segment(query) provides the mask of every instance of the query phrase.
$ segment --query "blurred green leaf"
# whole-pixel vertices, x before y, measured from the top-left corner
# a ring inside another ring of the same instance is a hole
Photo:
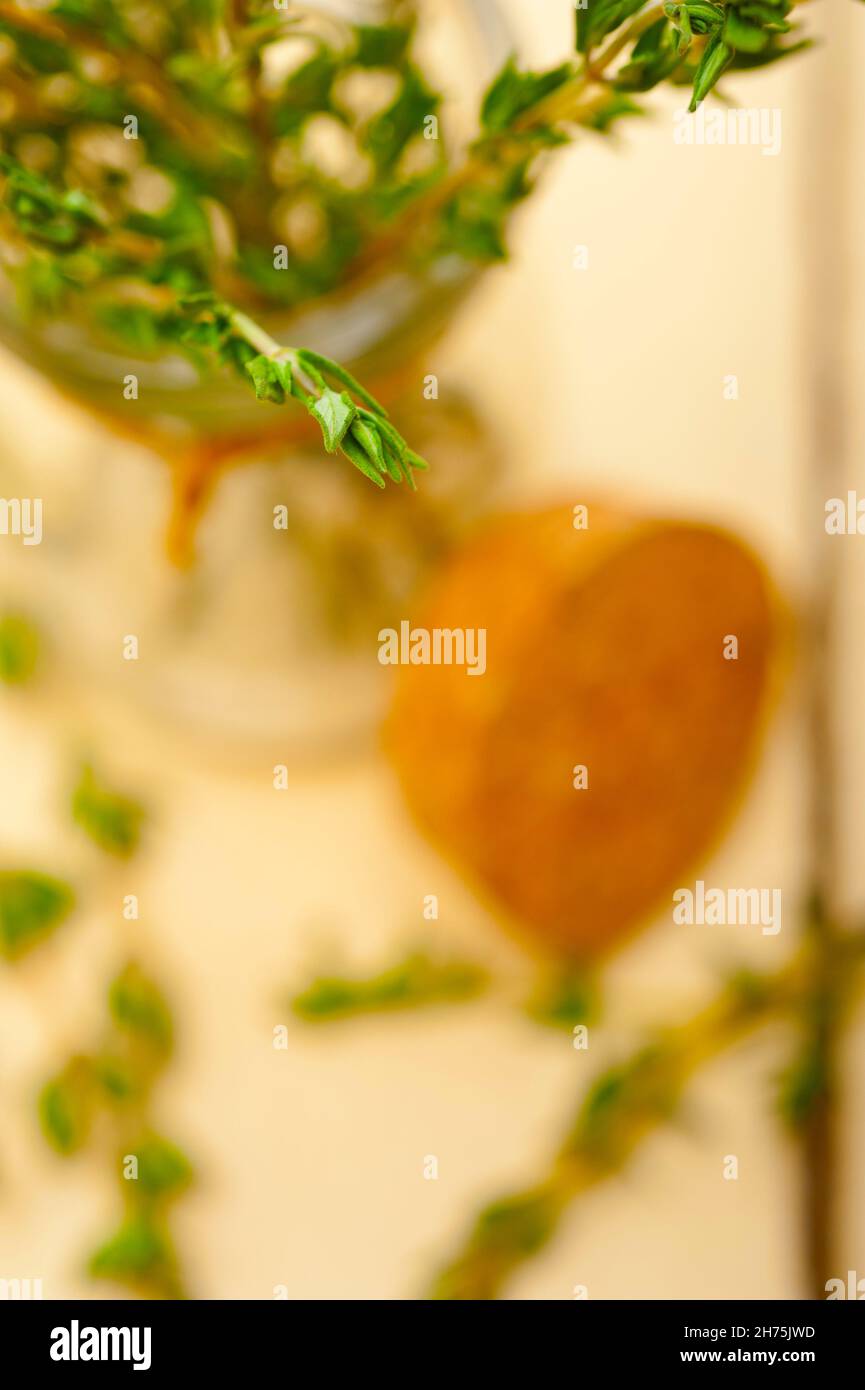
[[[168,1140],[153,1132],[144,1136],[129,1150],[138,1160],[138,1179],[129,1179],[137,1184],[136,1191],[151,1197],[175,1196],[192,1182],[193,1172],[191,1164],[180,1148]]]
[[[127,1059],[106,1051],[96,1055],[93,1060],[94,1076],[109,1102],[124,1102],[140,1095],[142,1088],[142,1079],[137,1068]]]
[[[437,113],[441,98],[428,86],[414,67],[405,69],[400,91],[389,107],[370,122],[366,132],[365,145],[381,172],[392,170],[404,148],[414,137],[423,135],[425,118]]]
[[[176,1260],[173,1247],[167,1234],[149,1212],[141,1211],[130,1216],[113,1237],[95,1251],[89,1262],[89,1271],[93,1277],[109,1279],[165,1297],[182,1297],[178,1281]]]
[[[27,619],[15,614],[6,614],[0,620],[0,680],[7,684],[24,684],[32,675],[37,664],[40,643],[38,631]]]
[[[78,1057],[72,1059],[60,1074],[47,1082],[40,1093],[38,1104],[40,1122],[45,1136],[58,1153],[66,1156],[80,1149],[86,1142],[90,1132],[93,1115],[92,1067],[88,1058]]]
[[[15,960],[47,937],[71,911],[74,905],[74,894],[70,886],[60,880],[38,872],[7,870],[0,872],[0,955],[9,960]]]
[[[607,34],[611,33],[643,7],[647,0],[586,0],[584,7],[576,8],[576,46],[579,53],[586,53],[603,39]]]
[[[141,828],[145,815],[143,807],[135,800],[110,790],[98,782],[92,769],[88,766],[83,769],[80,781],[73,794],[72,805],[73,819],[102,850],[120,857],[130,857],[139,846]]]
[[[326,47],[322,48],[293,72],[284,83],[274,110],[274,127],[280,135],[291,135],[301,127],[311,114],[331,111],[331,89],[339,70],[338,60]]]
[[[549,1192],[542,1190],[503,1199],[488,1206],[478,1217],[476,1235],[487,1249],[501,1248],[527,1256],[543,1246],[553,1230],[558,1212],[557,1204]]]
[[[412,29],[410,25],[387,24],[383,25],[361,25],[355,27],[355,41],[356,45],[353,59],[359,66],[370,67],[392,67],[401,62],[405,55],[412,35]]]
[[[724,40],[732,49],[749,53],[760,53],[770,41],[770,33],[764,30],[760,24],[742,17],[731,9],[726,16],[723,32]]]
[[[589,968],[566,965],[545,973],[527,1006],[527,1012],[536,1021],[552,1027],[570,1029],[579,1024],[586,1024],[595,1020],[600,1013],[600,992],[597,974]]]
[[[827,1079],[826,1058],[820,1046],[812,1045],[802,1049],[800,1054],[780,1078],[777,1101],[779,1112],[786,1126],[793,1132],[801,1130],[808,1122],[820,1097],[825,1094]]]
[[[571,65],[567,63],[548,71],[536,72],[518,69],[511,57],[489,89],[482,104],[481,119],[485,131],[489,133],[500,133],[512,125],[520,115],[557,89],[572,75]]]
[[[506,259],[507,247],[504,238],[504,226],[511,204],[499,189],[469,188],[450,204],[444,218],[444,239],[447,247],[468,260],[489,263]]]
[[[171,1049],[173,1041],[173,1025],[168,1005],[156,984],[145,975],[136,964],[129,964],[116,979],[109,988],[109,1007],[113,1020],[122,1031],[141,1041],[158,1054],[167,1054]]]
[[[648,91],[671,74],[681,61],[680,36],[672,24],[665,18],[661,18],[645,31],[633,48],[630,61],[622,66],[616,76],[615,85],[618,90],[637,91]]]
[[[24,167],[0,150],[0,171],[5,177],[4,204],[24,235],[35,242],[62,249],[77,245],[87,231],[104,223],[104,214],[83,191],[59,189],[40,175]]]
[[[814,40],[804,39],[783,45],[772,36],[767,46],[760,53],[747,53],[743,51],[737,51],[730,65],[730,71],[751,71],[771,65],[805,51],[813,46]]]
[[[628,1143],[629,1126],[649,1119],[655,1121],[672,1113],[679,1098],[679,1078],[662,1043],[653,1043],[643,1048],[625,1063],[610,1067],[597,1078],[585,1097],[574,1126],[563,1148],[563,1155],[575,1150],[594,1157],[602,1164],[611,1163],[622,1146]]]
[[[585,123],[588,127],[604,134],[608,132],[617,121],[625,117],[645,115],[644,109],[627,95],[613,90],[610,95],[608,100],[594,110]]]

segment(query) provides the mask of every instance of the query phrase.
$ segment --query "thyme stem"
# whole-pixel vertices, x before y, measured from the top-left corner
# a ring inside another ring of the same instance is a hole
[[[809,930],[816,956],[813,1006],[810,1017],[811,1068],[820,1082],[801,1128],[802,1195],[807,1279],[812,1297],[825,1298],[826,1281],[840,1272],[843,1262],[838,1251],[839,1115],[842,1087],[838,1054],[844,1021],[838,922],[840,765],[835,703],[838,666],[838,628],[842,573],[839,547],[820,528],[811,551],[812,595],[808,625],[809,652],[806,673],[806,712],[809,753],[809,872],[814,900]],[[822,515],[828,497],[843,496],[847,437],[846,339],[849,329],[846,181],[849,158],[850,86],[849,81],[839,80],[837,69],[816,87],[808,129],[811,145],[803,172],[801,218],[803,255],[806,263],[803,338],[808,344],[805,368],[811,385],[806,462],[809,470],[809,514]],[[846,65],[848,49],[840,43],[838,60]]]

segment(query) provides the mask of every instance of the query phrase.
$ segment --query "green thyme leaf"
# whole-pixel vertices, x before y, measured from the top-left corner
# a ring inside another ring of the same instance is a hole
[[[672,24],[665,18],[661,18],[643,33],[632,51],[631,60],[622,67],[616,75],[615,85],[618,90],[648,91],[671,74],[682,60],[678,34]]]
[[[766,47],[758,53],[736,52],[730,65],[730,71],[750,71],[765,67],[796,55],[807,50],[813,46],[813,40],[803,39],[797,42],[781,45],[773,35]]]
[[[0,680],[9,685],[23,684],[33,675],[39,655],[39,636],[37,630],[26,618],[13,614],[8,614],[0,618]]]
[[[502,1199],[488,1206],[478,1217],[475,1238],[486,1248],[493,1250],[500,1248],[519,1252],[523,1257],[532,1254],[546,1243],[555,1225],[558,1214],[558,1206],[553,1196],[544,1190]]]
[[[138,847],[145,814],[143,807],[133,799],[110,790],[98,782],[92,769],[87,765],[83,770],[80,781],[73,794],[72,805],[73,819],[102,850],[120,857],[130,857]]]
[[[421,471],[426,470],[429,466],[427,461],[410,449],[406,448],[403,454],[403,462],[408,468]]]
[[[572,1029],[575,1025],[589,1023],[597,1018],[600,1006],[598,981],[594,973],[582,967],[564,966],[541,979],[536,991],[528,1003],[527,1012],[536,1021],[552,1027]]]
[[[501,189],[472,188],[464,191],[446,210],[443,231],[443,243],[451,250],[471,261],[492,263],[507,259],[507,248],[504,238],[504,224],[514,200],[507,197]]]
[[[57,1152],[66,1156],[82,1148],[89,1137],[93,1115],[93,1098],[92,1073],[89,1058],[73,1058],[60,1074],[46,1083],[39,1096],[38,1107],[41,1127],[48,1141]]]
[[[179,1147],[158,1134],[148,1133],[140,1138],[128,1152],[137,1158],[138,1166],[137,1179],[128,1179],[137,1183],[136,1192],[152,1197],[175,1196],[191,1183],[193,1175],[191,1163]]]
[[[359,471],[377,486],[382,489],[386,486],[385,480],[381,472],[376,466],[362,447],[349,432],[343,439],[340,447],[342,452]]]
[[[370,122],[366,134],[365,144],[381,173],[392,170],[403,150],[410,140],[423,134],[426,118],[437,113],[441,98],[433,92],[414,68],[409,68],[404,73],[400,92],[388,108]]]
[[[310,405],[309,410],[321,426],[325,447],[329,453],[335,452],[341,445],[357,413],[356,408],[349,395],[344,391],[339,393],[325,386],[319,398]]]
[[[594,110],[586,122],[587,126],[603,134],[608,132],[613,126],[615,122],[625,117],[640,116],[645,114],[644,108],[636,103],[623,93],[612,91],[608,100]]]
[[[126,1058],[109,1051],[95,1055],[92,1065],[95,1079],[109,1102],[120,1103],[138,1096],[142,1090],[142,1079],[137,1068]]]
[[[665,4],[664,9],[666,14],[689,35],[693,33],[699,35],[713,34],[721,29],[725,18],[725,9],[707,0],[690,0],[682,4]]]
[[[69,885],[55,878],[35,871],[0,871],[0,954],[9,961],[18,959],[53,932],[68,915],[74,906],[74,894]]]
[[[293,376],[291,362],[285,358],[281,359],[261,354],[245,364],[245,370],[253,381],[257,398],[281,405],[292,392],[292,382]]]
[[[577,52],[586,53],[599,42],[642,8],[647,0],[586,0],[585,6],[576,10],[577,33],[576,38]]]
[[[105,216],[89,196],[79,189],[68,191],[57,188],[42,176],[24,168],[7,154],[0,152],[0,175],[4,177],[3,203],[25,235],[37,242],[60,248],[67,248],[75,245],[91,231],[105,225]]]
[[[172,1245],[167,1235],[151,1214],[144,1210],[128,1218],[113,1237],[95,1251],[89,1262],[89,1271],[92,1276],[149,1288],[169,1297],[178,1297],[176,1259]]]
[[[408,25],[387,24],[383,25],[362,25],[355,26],[355,49],[353,60],[358,66],[387,68],[397,66],[404,58],[412,36],[412,28]]]
[[[385,455],[383,444],[375,425],[360,418],[355,420],[351,428],[352,437],[364,451],[375,468],[382,472],[387,471],[394,480],[398,482],[402,479],[398,468],[393,472],[391,464]]]
[[[772,35],[759,24],[739,16],[734,10],[727,12],[723,30],[724,41],[732,49],[749,53],[760,53],[768,44]]]
[[[300,349],[297,354],[300,362],[306,369],[315,368],[326,377],[334,379],[345,386],[375,414],[386,417],[387,413],[382,405],[342,365],[308,349]]]
[[[718,35],[713,35],[708,41],[695,73],[693,93],[689,109],[693,113],[720,79],[733,58],[734,54],[733,49]]]
[[[173,1027],[170,1011],[161,991],[135,964],[129,964],[113,982],[109,991],[109,1009],[114,1022],[121,1031],[140,1041],[157,1054],[167,1054],[172,1049]]]
[[[571,64],[567,63],[545,72],[520,71],[511,56],[487,92],[481,108],[481,119],[484,130],[489,133],[498,133],[507,129],[526,111],[562,85],[572,74]]]
[[[598,1077],[586,1096],[574,1127],[563,1148],[565,1156],[575,1145],[583,1152],[608,1163],[627,1139],[627,1120],[636,1117],[654,1120],[672,1113],[679,1096],[680,1079],[673,1067],[662,1043],[653,1043],[641,1049],[625,1064],[613,1066]]]
[[[279,135],[289,135],[303,125],[310,114],[330,111],[333,84],[340,67],[335,58],[326,48],[323,48],[286,79],[274,111],[274,127]]]

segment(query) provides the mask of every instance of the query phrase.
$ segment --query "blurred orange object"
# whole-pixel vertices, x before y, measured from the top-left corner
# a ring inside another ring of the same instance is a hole
[[[709,526],[656,519],[634,519],[594,505],[582,530],[567,507],[500,519],[448,562],[420,603],[414,629],[486,629],[486,673],[472,677],[464,665],[404,665],[385,737],[411,809],[423,829],[523,932],[559,953],[582,959],[602,955],[634,930],[704,855],[730,815],[752,764],[767,707],[780,628],[780,608],[761,562],[733,535]]]

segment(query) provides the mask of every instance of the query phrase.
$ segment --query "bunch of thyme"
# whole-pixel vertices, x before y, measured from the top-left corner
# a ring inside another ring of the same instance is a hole
[[[483,97],[477,136],[465,150],[451,151],[438,126],[442,99],[415,58],[416,6],[408,0],[389,0],[380,24],[350,24],[309,5],[256,0],[0,0],[0,254],[26,314],[34,318],[80,317],[92,334],[146,356],[181,347],[204,372],[221,366],[240,374],[263,402],[297,401],[317,420],[326,450],[340,453],[375,483],[407,481],[423,466],[378,403],[344,367],[303,348],[278,344],[258,322],[399,264],[416,273],[443,255],[484,263],[504,258],[509,214],[531,192],[537,160],[582,127],[603,133],[640,108],[633,96],[665,83],[689,86],[694,109],[728,70],[772,64],[804,46],[788,20],[792,0],[686,0],[682,4],[624,0],[590,0],[576,11],[575,53],[549,71],[523,71],[510,59]],[[286,62],[287,45],[303,57]]]

